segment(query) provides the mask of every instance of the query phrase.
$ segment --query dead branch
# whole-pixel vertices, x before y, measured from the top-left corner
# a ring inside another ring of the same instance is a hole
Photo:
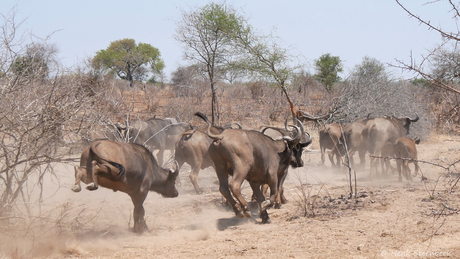
[[[446,32],[439,28],[435,26],[431,25],[432,24],[428,21],[426,21],[420,17],[414,14],[410,11],[403,5],[398,1],[400,0],[396,0],[396,1],[401,8],[405,11],[412,17],[419,21],[420,24],[422,24],[426,25],[429,29],[439,32],[441,35],[441,36],[452,40],[459,41],[460,41],[459,33],[452,33]],[[454,10],[458,13],[458,11],[455,6],[452,2],[453,1],[449,0],[449,1],[452,7],[453,5]]]

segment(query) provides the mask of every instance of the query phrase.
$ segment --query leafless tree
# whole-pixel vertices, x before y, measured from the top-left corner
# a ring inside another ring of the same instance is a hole
[[[218,123],[220,111],[218,105],[216,84],[222,78],[221,74],[230,57],[236,54],[231,34],[235,31],[243,30],[243,17],[239,15],[233,7],[224,2],[220,4],[211,3],[199,8],[188,11],[182,11],[181,19],[177,24],[178,26],[175,35],[175,39],[184,45],[184,55],[185,59],[189,60],[205,68],[212,95],[211,106],[212,124],[216,123],[216,115]]]
[[[2,15],[3,22],[0,26],[0,69],[1,73],[0,78],[0,215],[13,214],[19,210],[17,201],[22,200],[21,204],[28,204],[32,198],[30,191],[31,185],[41,190],[44,177],[53,175],[53,163],[68,161],[68,156],[72,151],[75,136],[83,134],[90,124],[81,122],[86,120],[86,111],[91,101],[84,92],[82,87],[75,81],[75,77],[63,76],[57,62],[53,57],[53,51],[43,51],[53,49],[48,47],[46,41],[41,41],[33,36],[28,38],[18,33],[20,23],[15,23],[15,10],[6,15]],[[44,63],[40,62],[23,63],[29,67],[24,70],[17,70],[14,63],[23,57],[36,58],[39,52]],[[47,80],[42,73],[36,71],[45,72],[33,66],[46,66],[48,69]],[[39,201],[42,192],[40,190]],[[24,72],[30,68],[29,72]]]
[[[336,114],[336,120],[346,123],[353,121],[359,118],[365,117],[369,114],[374,117],[385,116],[412,116],[415,112],[419,114],[421,119],[413,129],[412,133],[421,137],[426,134],[431,129],[432,121],[428,103],[426,98],[421,98],[426,95],[426,91],[408,82],[394,79],[386,69],[385,65],[381,62],[373,58],[368,57],[364,57],[362,63],[357,65],[342,85],[339,95],[334,102],[339,111]]]
[[[444,46],[451,42],[455,47],[460,41],[460,30],[454,31],[447,31],[442,28],[441,25],[433,25],[430,21],[419,16],[404,6],[399,0],[395,0],[400,7],[413,18],[428,29],[439,33],[442,40],[441,44],[422,57],[422,61],[417,63],[411,55],[411,59],[409,63],[399,60],[397,60],[398,65],[393,65],[395,66],[415,73],[431,83],[434,86],[447,91],[460,94],[460,90],[456,88],[451,80],[445,80],[445,72],[452,71],[459,67],[456,56],[456,46],[452,52],[446,52]],[[460,11],[457,5],[451,0],[446,1],[451,9],[451,13],[453,14],[452,21],[456,24],[456,28],[459,28],[457,22],[460,17]],[[435,70],[430,71],[429,64],[433,61],[439,63]],[[450,76],[457,77],[458,71],[450,74]],[[433,4],[440,1],[432,1],[425,4]],[[440,61],[446,57],[448,61]]]

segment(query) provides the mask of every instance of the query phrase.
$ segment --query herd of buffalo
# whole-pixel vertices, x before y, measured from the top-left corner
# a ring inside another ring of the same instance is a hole
[[[241,194],[241,186],[244,180],[248,181],[259,206],[260,217],[263,223],[270,222],[267,209],[273,206],[278,209],[286,200],[283,194],[283,183],[290,167],[303,167],[302,153],[304,149],[313,142],[311,136],[305,131],[302,120],[318,120],[318,118],[297,116],[293,125],[285,123],[284,127],[263,127],[260,131],[244,129],[238,124],[223,127],[211,125],[205,114],[198,113],[194,114],[207,123],[207,128],[197,129],[188,123],[179,122],[172,118],[160,119],[156,117],[145,121],[138,121],[124,128],[118,129],[125,142],[118,142],[105,139],[92,142],[81,154],[80,165],[75,167],[75,183],[72,190],[76,192],[81,191],[81,182],[87,183],[86,190],[96,190],[100,186],[127,193],[131,198],[134,205],[134,232],[142,232],[148,228],[145,222],[143,204],[149,191],[154,191],[165,197],[178,197],[178,191],[174,185],[180,169],[185,162],[191,166],[190,179],[197,193],[203,193],[197,182],[198,171],[210,167],[215,169],[219,182],[219,190],[231,206],[238,218],[251,217],[250,209],[248,203]],[[414,162],[418,171],[416,145],[418,141],[406,137],[411,123],[419,120],[417,114],[415,119],[389,116],[378,118],[365,117],[345,125],[336,123],[326,124],[320,132],[321,159],[324,164],[325,150],[330,149],[329,158],[333,166],[340,166],[343,157],[350,157],[350,164],[354,168],[353,154],[358,151],[360,158],[360,166],[364,166],[364,158],[367,151],[371,154],[371,175],[376,173],[378,161],[375,156],[398,157],[397,165],[401,182],[401,170],[406,178],[410,180],[410,172],[407,162]],[[175,154],[175,170],[162,168],[165,149]],[[382,173],[387,172],[391,165],[388,159],[382,163]],[[158,149],[157,158],[152,154]],[[266,198],[268,187],[270,196]]]

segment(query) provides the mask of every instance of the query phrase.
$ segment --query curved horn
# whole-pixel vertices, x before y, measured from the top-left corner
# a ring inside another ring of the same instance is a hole
[[[410,118],[408,119],[412,122],[417,122],[419,119],[419,115],[416,113],[415,112],[416,118],[414,119],[410,119]]]
[[[306,137],[307,135],[307,140],[303,142],[298,143],[303,147],[305,147],[311,144],[312,142],[312,140],[311,135],[307,132],[305,132]]]
[[[294,138],[292,138],[289,136],[284,136],[283,139],[289,142],[287,143],[293,146],[297,145],[300,142],[302,134],[301,129],[301,127],[294,125],[288,125],[296,129],[296,134]]]
[[[236,122],[235,122],[232,124],[236,124],[238,128],[238,129],[242,129],[242,125],[240,123]]]
[[[299,141],[299,144],[302,146],[307,146],[312,143],[311,135],[305,131],[303,124],[299,121],[301,120],[297,120],[297,122],[300,127],[301,132],[301,136],[305,135],[308,136],[306,140],[303,142]]]

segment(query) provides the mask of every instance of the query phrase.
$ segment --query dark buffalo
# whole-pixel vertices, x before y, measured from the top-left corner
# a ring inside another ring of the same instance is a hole
[[[85,188],[89,190],[97,190],[99,185],[113,190],[127,193],[131,198],[134,205],[134,224],[133,231],[139,233],[148,229],[144,219],[145,212],[143,207],[143,203],[149,191],[154,191],[166,197],[178,197],[178,192],[175,186],[175,181],[179,171],[177,167],[175,171],[164,169],[160,167],[151,152],[141,145],[135,144],[114,142],[109,140],[97,140],[92,143],[83,151],[80,161],[80,166],[75,166],[75,175],[76,179],[74,187],[71,189],[75,192],[81,191],[80,180],[89,185]]]
[[[370,172],[371,176],[376,170],[376,165],[377,161],[375,157],[380,155],[382,149],[387,142],[395,142],[398,138],[403,137],[409,133],[410,123],[419,121],[419,117],[416,113],[416,118],[412,119],[407,117],[398,118],[393,116],[389,116],[381,118],[376,118],[368,121],[364,127],[362,132],[365,143],[367,141],[369,147],[369,151],[372,156],[371,161],[371,167]]]
[[[268,126],[263,127],[261,130],[262,133],[272,138],[272,139],[281,138],[285,136],[290,136],[291,138],[295,138],[296,131],[291,131],[288,127],[286,119],[285,123],[285,127],[283,128]],[[279,181],[278,186],[279,186],[278,195],[274,207],[277,209],[281,208],[281,205],[287,203],[287,200],[284,194],[284,186],[283,186],[287,173],[288,168],[285,168],[286,171],[280,174],[278,180]],[[311,138],[309,134],[304,131],[302,123],[298,122],[298,124],[301,128],[303,132],[305,132],[296,148],[293,149],[294,154],[297,158],[299,155],[298,150],[303,150],[303,146],[310,141],[311,144]],[[264,196],[267,192],[269,187],[268,184],[264,184],[261,189]],[[303,166],[303,160],[300,160],[301,166]],[[273,130],[276,132],[271,132],[267,130]],[[309,145],[307,144],[305,147]],[[302,155],[300,152],[300,156]],[[255,199],[255,197],[252,198]]]
[[[293,126],[295,133],[295,137],[285,136],[281,139],[275,140],[258,131],[253,130],[233,129],[226,130],[219,134],[213,134],[211,131],[211,125],[206,116],[200,113],[195,114],[208,123],[207,135],[214,141],[209,148],[210,156],[215,165],[221,193],[231,205],[237,217],[242,218],[245,216],[250,218],[250,210],[247,201],[242,197],[241,190],[241,185],[245,179],[248,181],[259,204],[260,214],[263,223],[269,222],[269,218],[266,209],[274,205],[278,195],[280,180],[286,174],[288,166],[299,167],[304,165],[301,156],[304,148],[311,143],[311,137],[305,142],[301,142],[303,131],[303,127]],[[262,184],[268,184],[270,188],[270,200],[266,200],[260,188]],[[228,181],[228,175],[232,176],[230,183]],[[233,195],[238,200],[238,204],[232,196]]]
[[[131,124],[125,130],[124,135],[128,142],[144,145],[152,151],[158,150],[157,158],[160,165],[162,165],[164,161],[164,154],[165,150],[174,151],[177,140],[182,136],[181,134],[191,126],[187,123],[181,123],[172,118],[161,119],[157,118],[152,118],[145,121],[137,121]]]

